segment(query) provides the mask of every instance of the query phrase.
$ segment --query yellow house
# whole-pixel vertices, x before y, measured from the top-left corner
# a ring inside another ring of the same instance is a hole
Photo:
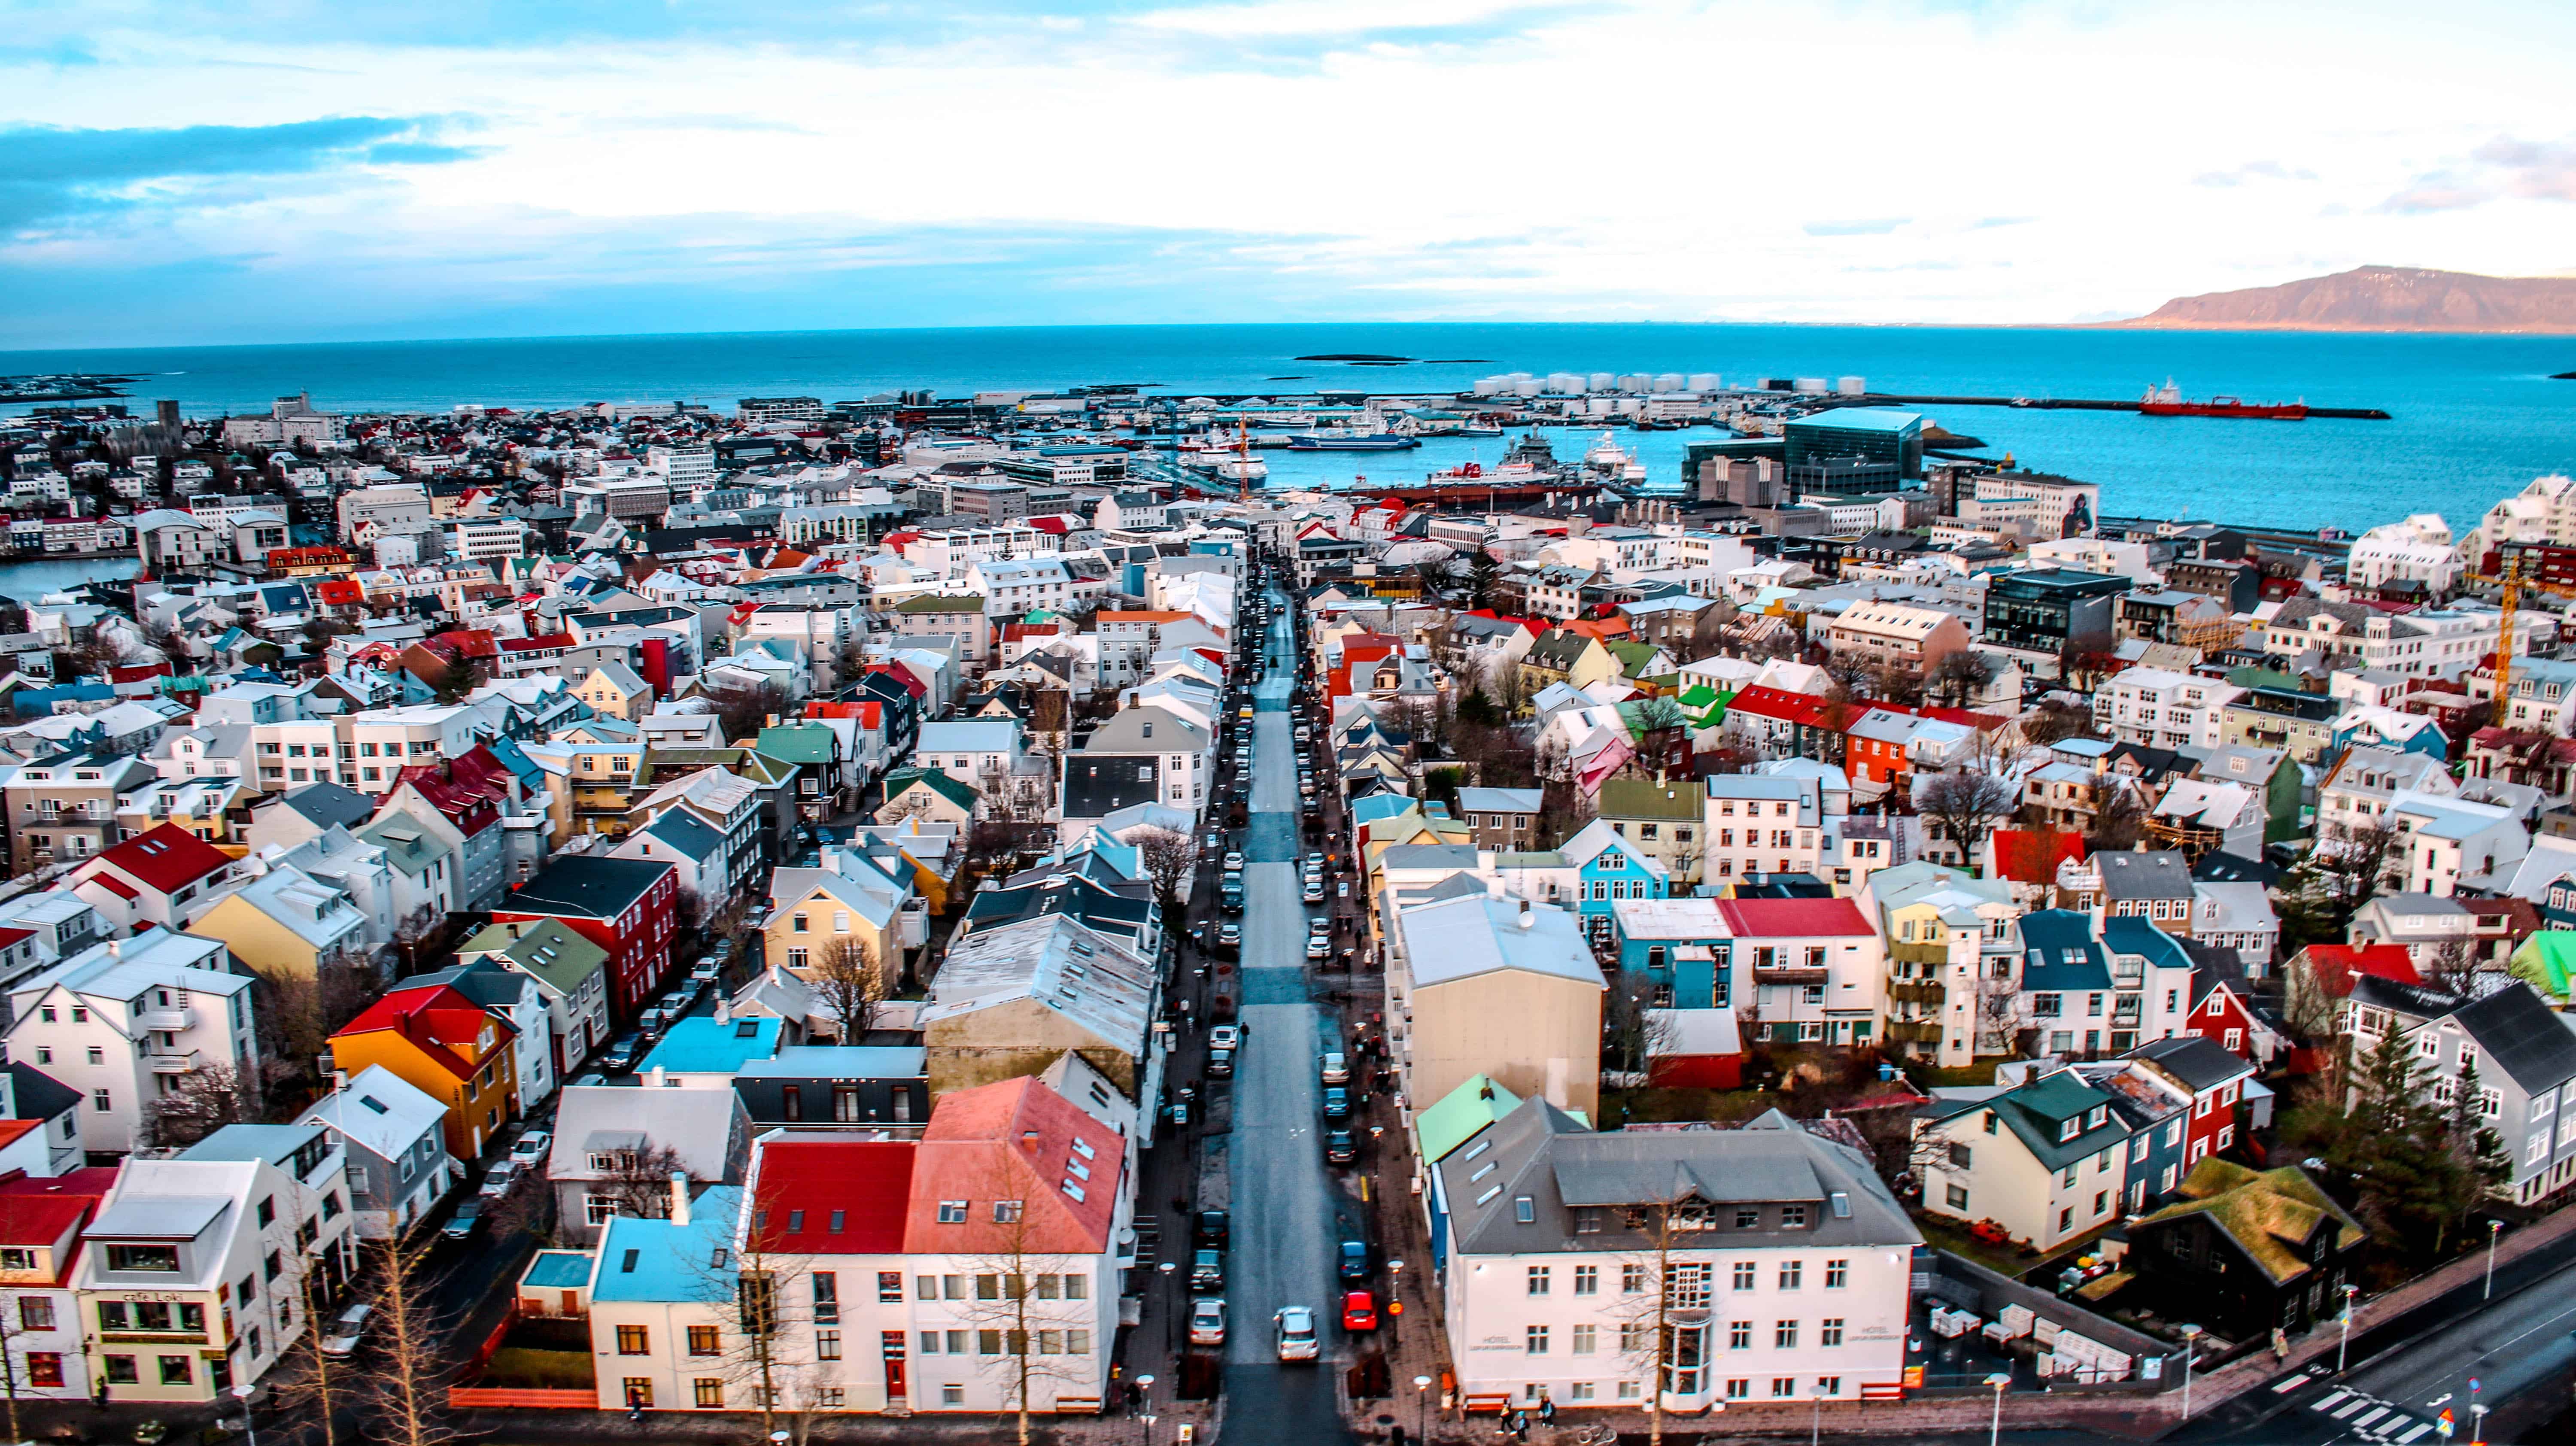
[[[771,877],[771,910],[762,925],[766,959],[783,964],[791,973],[807,978],[845,944],[859,948],[889,994],[901,974],[902,948],[917,941],[905,939],[905,903],[913,897],[914,864],[898,854],[887,862],[872,854],[836,848],[828,854],[834,868],[778,868]]]
[[[607,662],[596,666],[574,690],[574,695],[599,713],[631,722],[650,709],[653,699],[652,688],[623,663]]]
[[[1553,683],[1565,683],[1576,689],[1621,677],[1621,666],[1617,658],[1594,637],[1553,628],[1538,638],[1519,664],[1519,675],[1524,698],[1532,697]]]
[[[270,868],[221,901],[188,927],[191,933],[222,941],[237,959],[254,971],[279,979],[310,979],[327,963],[366,955],[365,913],[340,889],[316,880],[290,865]]]
[[[396,990],[384,996],[330,1038],[332,1068],[354,1075],[378,1064],[443,1104],[448,1112],[443,1122],[448,1152],[463,1162],[477,1159],[499,1130],[518,1115],[515,1031],[454,987],[440,983]]]

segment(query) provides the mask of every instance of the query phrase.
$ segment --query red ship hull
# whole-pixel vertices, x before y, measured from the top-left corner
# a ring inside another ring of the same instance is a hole
[[[2149,401],[2140,403],[2139,412],[2145,416],[2180,417],[2184,416],[2247,419],[2302,420],[2307,417],[2309,408],[2303,403],[2279,404],[2248,404],[2235,399],[2222,397],[2206,402],[2171,402]]]

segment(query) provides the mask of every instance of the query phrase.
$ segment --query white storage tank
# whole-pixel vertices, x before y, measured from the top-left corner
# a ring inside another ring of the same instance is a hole
[[[1682,390],[1685,379],[1683,374],[1675,373],[1656,374],[1651,391],[1662,392],[1670,392]]]
[[[1482,397],[1494,396],[1502,393],[1510,384],[1510,378],[1499,376],[1478,379],[1473,386],[1473,394]]]
[[[1793,380],[1793,391],[1802,394],[1821,395],[1831,390],[1827,379],[1820,377],[1800,377]]]
[[[1711,373],[1696,373],[1689,376],[1686,390],[1701,393],[1723,390],[1723,380],[1721,374]]]
[[[1622,392],[1635,393],[1642,393],[1651,389],[1651,378],[1643,374],[1628,374],[1618,377],[1618,387]]]
[[[1865,378],[1861,376],[1844,376],[1837,379],[1836,390],[1838,394],[1846,396],[1864,396],[1867,392]]]
[[[1542,390],[1542,384],[1534,378],[1524,378],[1513,383],[1513,391],[1516,396],[1523,398],[1536,398]]]
[[[1594,372],[1588,376],[1588,390],[1595,392],[1607,392],[1615,389],[1616,383],[1615,374],[1608,372]]]
[[[1582,375],[1566,372],[1554,372],[1547,377],[1545,390],[1550,393],[1561,395],[1573,395],[1582,393],[1585,389],[1585,379]]]

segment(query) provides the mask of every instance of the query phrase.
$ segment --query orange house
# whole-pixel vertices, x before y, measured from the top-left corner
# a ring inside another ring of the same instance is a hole
[[[351,1075],[378,1064],[447,1106],[443,1124],[448,1152],[461,1162],[473,1162],[520,1108],[516,1094],[515,1031],[455,988],[441,984],[391,991],[330,1038],[333,1068]]]

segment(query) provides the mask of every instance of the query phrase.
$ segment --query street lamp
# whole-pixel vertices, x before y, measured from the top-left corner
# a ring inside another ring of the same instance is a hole
[[[2501,1220],[2490,1219],[2490,1238],[2485,1273],[2485,1283],[2482,1299],[2491,1300],[2496,1248],[2502,1225]]]
[[[2185,1375],[2182,1418],[2187,1423],[2191,1413],[2191,1388],[2196,1339],[2203,1329],[2195,1324],[2184,1324],[2179,1327],[2184,1343],[2184,1363]]]
[[[1417,1439],[1427,1441],[1427,1391],[1433,1380],[1429,1375],[1417,1375],[1413,1380],[1417,1393],[1418,1410],[1417,1425]]]
[[[255,1413],[252,1400],[257,1388],[252,1382],[232,1386],[231,1393],[243,1402],[245,1411],[245,1430],[248,1446],[256,1446]]]
[[[1177,1352],[1176,1331],[1177,1308],[1167,1302],[1166,1308],[1167,1316],[1167,1353]],[[1167,1283],[1174,1278],[1177,1267],[1176,1262],[1165,1260],[1158,1263],[1157,1270]]]
[[[1141,1374],[1132,1379],[1137,1390],[1139,1416],[1144,1426],[1146,1446],[1151,1446],[1154,1417],[1151,1412],[1150,1389],[1157,1378],[1151,1374]]]
[[[2489,1408],[2481,1404],[2472,1404],[2470,1408],[2472,1413],[2472,1446],[2485,1446],[2485,1439],[2483,1431],[2483,1418]]]
[[[1994,1391],[1992,1415],[1990,1422],[1990,1446],[1995,1446],[1999,1440],[2000,1406],[2006,1390],[2012,1381],[2009,1373],[1997,1372],[1986,1377],[1984,1383]]]
[[[2337,1376],[2341,1376],[2345,1370],[2346,1356],[2348,1349],[2353,1300],[2357,1292],[2357,1286],[2346,1282],[2341,1287],[2343,1302],[2341,1314],[2341,1337],[2338,1348]]]

